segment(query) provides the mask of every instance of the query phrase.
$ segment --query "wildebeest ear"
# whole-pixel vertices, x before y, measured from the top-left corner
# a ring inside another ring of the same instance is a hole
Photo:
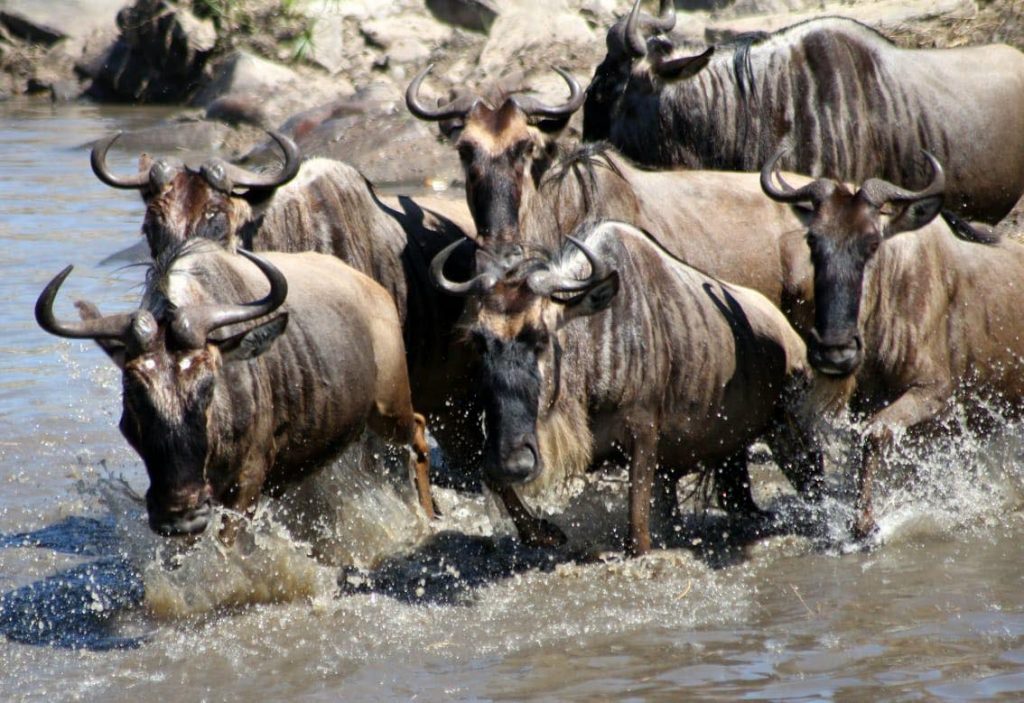
[[[269,349],[273,342],[285,331],[288,321],[288,313],[283,313],[253,328],[216,343],[221,352],[223,361],[227,363],[252,359],[259,356]]]
[[[902,232],[917,230],[932,221],[942,209],[943,199],[941,195],[916,200],[906,204],[893,204],[896,210],[888,219],[883,228],[883,237],[889,237]]]
[[[457,140],[465,125],[464,119],[459,117],[446,120],[442,120],[438,124],[439,131],[444,138],[453,142]]]
[[[118,368],[123,370],[125,366],[126,349],[123,343],[115,340],[107,339],[95,339],[97,345],[108,355]],[[78,311],[80,318],[84,321],[102,318],[103,316],[94,304],[83,300],[75,301],[75,306]]]
[[[572,115],[567,116],[554,119],[542,119],[536,122],[535,127],[543,133],[549,135],[556,134],[565,129],[569,122]]]
[[[652,68],[659,77],[668,80],[681,80],[689,78],[696,74],[706,66],[714,52],[713,45],[700,55],[670,59],[665,59],[659,56],[652,57]]]
[[[577,317],[591,315],[607,309],[618,292],[620,285],[620,279],[618,271],[613,271],[609,275],[581,293],[566,301],[564,308],[564,312],[561,322],[563,324]]]

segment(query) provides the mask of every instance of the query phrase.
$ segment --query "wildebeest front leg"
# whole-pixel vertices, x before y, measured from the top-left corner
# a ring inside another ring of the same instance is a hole
[[[500,498],[515,526],[521,540],[524,544],[534,547],[556,547],[567,543],[567,537],[559,527],[549,521],[533,516],[511,486],[504,486],[498,487],[488,486]]]
[[[657,466],[657,434],[652,422],[633,430],[633,447],[630,468],[629,503],[629,535],[626,550],[631,557],[645,554],[651,550],[650,523],[650,515],[655,471]]]
[[[763,511],[757,506],[753,498],[748,466],[747,448],[743,448],[718,465],[714,471],[714,484],[716,497],[719,505],[722,509],[730,513],[751,516],[761,515]]]
[[[416,412],[413,416],[414,426],[414,431],[411,444],[414,452],[415,472],[415,482],[419,501],[428,519],[435,519],[438,513],[431,494],[429,471],[429,446],[425,437],[426,423],[423,415]]]
[[[824,475],[824,458],[820,440],[814,431],[804,429],[792,418],[787,417],[777,429],[769,436],[768,441],[774,459],[789,482],[803,498],[818,501],[823,495],[825,486]]]
[[[883,463],[892,446],[896,431],[910,429],[924,422],[935,419],[946,407],[950,394],[949,386],[917,386],[904,393],[901,397],[873,417],[865,433],[858,475],[857,515],[852,529],[853,535],[857,540],[865,540],[878,530],[874,520],[872,499],[874,475]]]

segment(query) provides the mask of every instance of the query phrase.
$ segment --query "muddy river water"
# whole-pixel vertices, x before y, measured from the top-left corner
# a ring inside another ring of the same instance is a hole
[[[849,512],[848,481],[838,469],[829,475],[834,495],[816,509],[797,501],[768,466],[756,471],[757,499],[778,517],[763,529],[691,508],[658,531],[668,548],[638,560],[623,560],[619,548],[625,517],[622,476],[611,474],[589,481],[557,507],[571,543],[558,551],[531,550],[518,547],[506,519],[487,495],[438,489],[444,519],[430,526],[407,510],[402,491],[361,471],[348,457],[286,501],[266,502],[253,525],[231,549],[206,536],[188,549],[151,535],[138,497],[148,486],[143,466],[119,435],[120,375],[93,343],[52,338],[35,326],[31,306],[45,282],[68,263],[76,264],[57,311],[72,316],[71,299],[89,298],[111,313],[136,305],[144,269],[102,259],[136,242],[143,209],[137,194],[105,188],[89,172],[86,142],[111,130],[153,122],[154,113],[14,102],[0,107],[0,557],[0,699],[15,701],[335,701],[419,700],[606,701],[745,700],[933,701],[1022,700],[1024,694],[1024,431],[1014,426],[986,441],[959,440],[931,445],[883,482],[877,505],[883,543],[869,553],[849,550],[842,537]],[[128,155],[112,155],[115,167],[131,169]]]

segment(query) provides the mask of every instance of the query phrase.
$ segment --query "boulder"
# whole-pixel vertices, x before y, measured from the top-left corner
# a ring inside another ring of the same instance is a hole
[[[228,95],[252,94],[268,98],[284,87],[299,83],[299,76],[295,71],[285,66],[264,59],[247,52],[239,50],[231,53],[216,62],[211,68],[212,77],[193,98],[192,104],[199,106],[208,106],[218,98]]]
[[[452,29],[426,17],[418,17],[414,15],[378,19],[363,23],[361,27],[362,34],[370,45],[384,50],[389,62],[406,63],[423,63],[428,59],[432,51],[451,37]]]
[[[436,18],[448,24],[479,32],[489,32],[500,11],[498,0],[426,0],[426,7]]]
[[[60,39],[83,37],[98,29],[113,30],[118,11],[127,4],[127,0],[4,0],[0,19],[13,35],[37,43],[52,43]]]
[[[604,51],[604,43],[579,14],[569,11],[564,0],[531,0],[506,9],[494,22],[487,42],[480,55],[479,70],[485,78],[496,78],[512,71],[535,69],[552,65],[569,66],[597,65]]]
[[[0,10],[0,22],[12,36],[34,44],[41,44],[49,46],[66,37],[62,32],[48,25],[33,21],[17,13]]]
[[[433,125],[421,122],[404,113],[367,116],[358,115],[343,117],[325,122],[302,138],[299,143],[304,155],[330,157],[350,163],[378,186],[416,188],[435,183],[448,184],[461,179],[461,167],[451,146],[440,141]]]
[[[308,57],[311,61],[325,69],[332,75],[342,72],[348,65],[350,47],[345,40],[345,27],[344,18],[336,13],[320,15],[315,19],[312,29],[312,41],[309,48]]]

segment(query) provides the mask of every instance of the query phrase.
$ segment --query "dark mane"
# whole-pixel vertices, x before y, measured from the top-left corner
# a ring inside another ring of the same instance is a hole
[[[579,144],[563,153],[544,177],[540,185],[540,190],[549,187],[554,188],[556,192],[561,189],[567,178],[572,176],[579,185],[585,210],[589,212],[595,210],[593,206],[598,192],[598,169],[605,169],[625,181],[626,177],[610,157],[610,152],[614,152],[614,147],[607,141]]]
[[[740,34],[729,46],[733,49],[732,66],[734,76],[738,90],[742,99],[747,99],[749,95],[753,95],[755,84],[750,54],[752,46],[759,44],[770,36],[767,32],[758,31]]]
[[[856,26],[871,33],[888,44],[892,44],[891,40],[876,29],[851,18],[835,16],[827,16],[808,19],[779,29],[774,32],[756,31],[741,34],[730,40],[715,46],[718,51],[731,51],[733,77],[741,97],[745,100],[752,97],[756,100],[754,93],[755,85],[751,59],[751,48],[762,44],[771,39],[782,36],[794,30],[813,24],[825,23],[836,20]]]

